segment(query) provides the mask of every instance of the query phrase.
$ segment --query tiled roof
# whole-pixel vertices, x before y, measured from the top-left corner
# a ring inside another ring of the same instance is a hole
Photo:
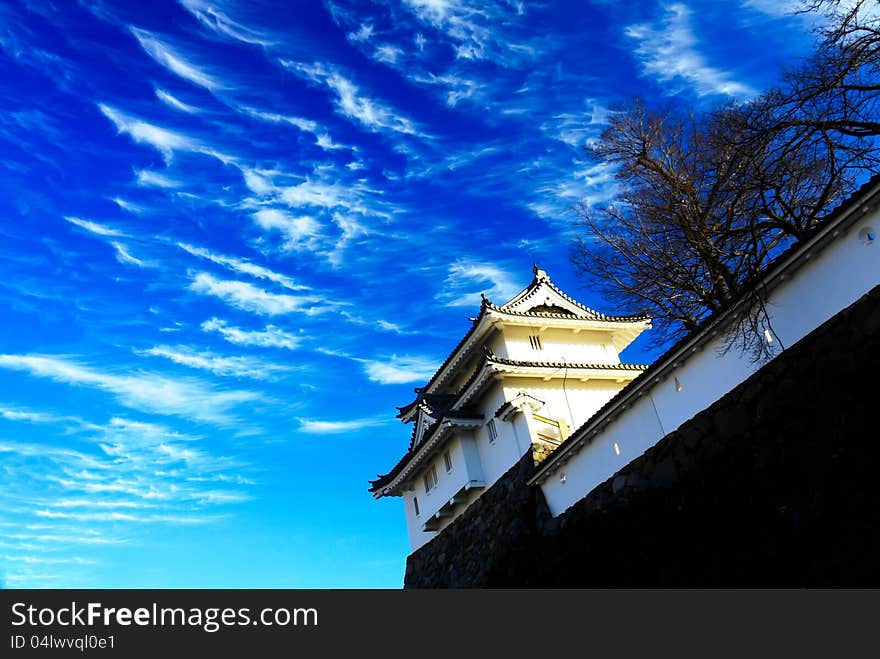
[[[517,311],[505,308],[504,306],[497,306],[489,302],[488,307],[508,315],[525,317],[556,318],[570,320],[581,320],[625,323],[640,322],[651,319],[647,314],[637,315],[624,315],[618,316],[602,314],[588,309],[584,307],[590,314],[589,316],[578,316],[566,310],[562,310],[557,312],[547,311],[536,311],[533,309],[547,309],[547,305],[541,305],[527,311]]]
[[[428,409],[433,416],[437,416],[447,409],[454,399],[454,396],[447,394],[424,394],[424,388],[416,388],[417,397],[413,402],[405,406],[396,408],[399,410],[397,417],[402,418],[411,413],[416,406],[421,405]]]
[[[494,364],[526,368],[581,369],[619,371],[646,370],[649,365],[620,363],[590,364],[516,360],[500,357],[485,349],[485,358],[480,367],[476,368],[471,376],[462,386],[455,395],[443,397],[451,400],[450,407],[462,396],[480,376],[487,365]],[[415,442],[417,427],[414,426],[408,451],[386,475],[378,475],[377,480],[371,481],[370,491],[374,492],[391,482],[414,456],[424,441],[434,433],[441,423],[447,420],[465,420],[482,419],[483,415],[478,413],[475,407],[469,405],[456,410],[448,409],[430,426],[425,430],[422,442],[416,447]]]
[[[423,438],[423,442],[416,446],[411,445],[408,451],[388,473],[384,475],[378,475],[376,480],[369,481],[371,486],[369,492],[375,492],[393,481],[411,459],[418,453],[418,449],[422,446],[425,440]],[[483,415],[475,412],[472,408],[468,407],[457,411],[450,411],[445,414],[425,430],[424,438],[428,438],[439,428],[441,424],[447,421],[482,421]]]
[[[530,316],[532,312],[512,312],[510,307],[535,295],[541,283],[545,283],[548,287],[565,300],[591,317],[596,320],[630,322],[649,319],[648,315],[626,316],[608,316],[589,308],[572,298],[555,286],[546,273],[535,265],[534,270],[535,275],[529,286],[509,301],[499,307],[489,304],[495,308],[508,313],[519,313]]]
[[[593,370],[646,370],[650,365],[644,364],[612,363],[574,363],[542,361],[530,361],[516,360],[500,357],[493,354],[489,354],[486,359],[490,362],[505,365],[516,366],[520,367],[547,368],[590,369]]]
[[[472,325],[468,331],[453,349],[425,386],[417,389],[417,393],[430,388],[454,359],[458,353],[466,344],[489,310],[513,316],[523,317],[574,320],[627,323],[642,322],[651,319],[646,315],[615,316],[599,313],[579,303],[554,286],[547,276],[538,277],[537,272],[541,272],[536,267],[536,276],[525,290],[503,305],[496,305],[483,296],[480,309],[479,315],[472,319]],[[508,308],[511,303],[528,298],[535,293],[540,282],[545,282],[553,290],[563,298],[585,312],[588,316],[578,316],[566,310],[555,311],[544,311],[549,308],[544,304],[535,306],[542,311],[518,311]],[[418,397],[414,402],[402,407],[398,407],[399,412],[398,417],[406,416],[418,402]]]

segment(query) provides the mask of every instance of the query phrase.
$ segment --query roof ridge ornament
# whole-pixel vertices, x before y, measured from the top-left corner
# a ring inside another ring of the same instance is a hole
[[[548,274],[543,270],[539,267],[537,263],[533,263],[533,271],[536,281],[545,281],[549,282],[550,278]]]

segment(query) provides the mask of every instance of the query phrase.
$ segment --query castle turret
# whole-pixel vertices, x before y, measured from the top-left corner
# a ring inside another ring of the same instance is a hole
[[[546,455],[647,366],[620,362],[619,353],[651,324],[645,316],[610,316],[588,309],[558,289],[544,271],[535,266],[533,280],[524,290],[499,307],[483,296],[479,314],[471,320],[472,326],[427,383],[415,390],[416,399],[399,409],[398,419],[414,425],[408,451],[388,473],[371,482],[370,491],[377,497],[402,496],[413,550],[429,541],[536,444]]]

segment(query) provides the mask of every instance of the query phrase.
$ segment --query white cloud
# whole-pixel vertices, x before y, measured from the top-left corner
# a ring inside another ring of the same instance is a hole
[[[95,222],[70,216],[64,216],[66,221],[90,232],[94,234],[106,237],[122,237],[126,234],[120,231]]]
[[[196,114],[200,112],[199,108],[193,106],[185,103],[164,90],[156,87],[155,92],[158,99],[170,107],[188,114]]]
[[[393,64],[397,62],[399,58],[403,55],[403,50],[400,48],[391,44],[380,44],[373,53],[373,58],[378,61],[389,64]]]
[[[369,234],[371,231],[356,219],[350,215],[341,213],[333,213],[332,220],[342,232],[333,249],[328,256],[328,260],[332,265],[337,266],[341,264],[343,252],[352,240],[360,236]]]
[[[435,296],[439,302],[450,307],[479,307],[481,293],[498,304],[505,303],[519,292],[521,288],[510,274],[493,264],[466,260],[459,260],[450,266],[442,290]]]
[[[95,564],[97,561],[80,557],[41,557],[17,555],[7,555],[3,556],[4,560],[16,562],[16,561],[31,564],[42,565],[65,564],[88,565]]]
[[[229,413],[230,409],[238,405],[260,399],[257,393],[239,390],[218,390],[194,378],[170,378],[154,373],[119,374],[100,370],[74,361],[66,357],[27,354],[23,355],[5,354],[0,356],[0,368],[24,371],[35,377],[43,377],[71,385],[91,387],[113,394],[121,405],[152,413],[177,416],[224,425],[233,424],[235,420]]]
[[[277,124],[289,124],[294,126],[303,132],[316,133],[319,129],[319,125],[315,121],[296,116],[280,114],[262,111],[246,106],[238,108],[249,116],[267,122]]]
[[[181,187],[181,182],[159,173],[151,170],[140,170],[136,172],[137,178],[137,185],[144,187],[156,187],[170,189]]]
[[[321,226],[313,217],[306,215],[295,216],[285,210],[274,208],[265,208],[254,213],[252,217],[259,227],[267,231],[277,230],[285,237],[283,248],[288,251],[314,250],[321,235]]]
[[[337,184],[330,184],[317,181],[307,180],[297,185],[279,188],[281,199],[291,207],[314,206],[325,208],[332,208],[346,205],[355,198],[350,189],[343,185]]]
[[[137,214],[141,213],[145,210],[142,206],[133,203],[127,200],[121,198],[117,196],[110,199],[120,207],[123,210],[130,213]]]
[[[446,89],[446,102],[448,106],[455,107],[459,101],[472,98],[477,95],[483,85],[475,80],[461,76],[448,73],[443,75],[438,75],[428,72],[427,74],[413,73],[408,74],[409,79],[416,83],[434,86],[438,86]]]
[[[136,354],[162,357],[175,363],[197,369],[208,371],[219,376],[241,377],[262,380],[269,380],[276,376],[289,371],[290,368],[268,362],[264,360],[248,356],[224,356],[208,351],[199,351],[187,346],[177,346],[159,345],[146,350],[136,351]]]
[[[203,154],[217,159],[225,165],[235,164],[235,158],[227,155],[210,146],[204,145],[197,140],[181,133],[160,127],[131,116],[103,103],[98,103],[99,108],[104,115],[114,123],[118,132],[128,134],[135,142],[148,145],[159,151],[167,162],[171,160],[176,150]]]
[[[40,533],[19,533],[11,534],[7,537],[17,540],[30,541],[38,543],[42,545],[47,544],[74,544],[97,545],[116,545],[126,543],[122,539],[106,537],[93,530],[87,530],[83,535]]]
[[[254,193],[263,196],[271,195],[276,189],[270,177],[271,172],[268,173],[263,171],[247,168],[241,169],[246,186]]]
[[[226,321],[216,318],[212,318],[200,324],[203,332],[219,332],[224,339],[233,344],[247,346],[284,348],[290,350],[296,350],[302,341],[300,337],[289,333],[273,325],[268,325],[262,330],[244,330],[228,325]]]
[[[34,511],[35,516],[42,518],[72,520],[80,522],[124,522],[147,523],[198,524],[207,523],[217,518],[203,515],[179,515],[167,514],[137,515],[129,513],[111,512],[63,512],[43,509]]]
[[[282,65],[307,79],[325,86],[336,95],[336,109],[342,115],[359,123],[372,131],[390,131],[410,135],[418,135],[419,131],[411,120],[397,113],[389,107],[362,94],[357,86],[338,72],[320,63],[309,64],[282,60]]]
[[[557,114],[540,126],[541,130],[555,139],[576,148],[582,148],[592,139],[596,138],[610,119],[611,111],[593,99],[587,99],[588,108],[586,112],[571,112]]]
[[[382,425],[387,422],[380,419],[364,418],[366,419],[359,419],[340,421],[328,421],[304,419],[299,419],[300,431],[311,434],[336,434],[355,431],[370,427]]]
[[[329,134],[324,133],[316,135],[316,144],[325,151],[332,151],[353,148],[344,145],[335,143]]]
[[[118,261],[123,264],[134,265],[141,268],[150,267],[150,264],[142,260],[135,257],[127,251],[126,247],[119,242],[113,241],[111,243],[116,253],[117,262]]]
[[[118,131],[128,134],[135,142],[146,144],[155,148],[164,156],[166,160],[171,160],[174,150],[195,151],[201,150],[201,145],[190,137],[154,125],[135,118],[104,104],[99,104],[100,111],[114,123]]]
[[[348,40],[355,42],[368,41],[372,38],[374,31],[374,26],[369,23],[362,23],[357,31],[349,33],[347,36]]]
[[[371,381],[383,384],[399,384],[411,382],[427,382],[433,375],[439,366],[436,361],[424,357],[412,356],[401,356],[393,355],[389,358],[384,360],[360,360],[363,364],[364,372]]]
[[[298,283],[288,276],[275,272],[267,268],[252,263],[246,260],[213,253],[206,249],[179,242],[177,246],[190,254],[223,266],[233,271],[274,282],[290,290],[308,290],[309,287]]]
[[[147,54],[158,63],[180,77],[192,83],[212,91],[224,87],[219,81],[193,64],[189,62],[181,55],[147,31],[132,27],[131,31]]]
[[[667,13],[661,25],[638,24],[627,27],[624,34],[639,42],[635,52],[643,64],[645,73],[662,82],[680,79],[691,85],[696,93],[701,96],[719,94],[737,97],[749,97],[756,93],[754,89],[733,79],[730,73],[709,65],[697,48],[698,42],[690,23],[691,10],[683,4],[677,3],[666,6]]]
[[[314,296],[296,296],[270,293],[246,282],[230,280],[220,280],[207,273],[198,273],[194,278],[189,288],[196,293],[213,296],[238,309],[262,315],[273,316],[301,312],[311,316],[328,310],[333,306]]]
[[[0,407],[0,417],[12,421],[21,421],[31,423],[55,423],[75,420],[69,417],[60,417],[54,414],[38,411],[24,409],[4,407]]]
[[[507,56],[513,55],[518,58],[532,54],[529,47],[510,40],[508,35],[497,29],[499,25],[512,25],[524,12],[523,3],[504,0],[500,2],[459,0],[403,0],[403,5],[421,22],[446,35],[458,59],[469,60],[492,59],[502,65],[507,65]],[[420,49],[424,44],[424,37],[420,40],[417,34],[417,44],[421,42]]]
[[[182,6],[188,11],[204,26],[222,36],[246,43],[265,47],[273,44],[273,40],[262,32],[246,26],[232,18],[218,7],[219,3],[202,0],[179,0]]]

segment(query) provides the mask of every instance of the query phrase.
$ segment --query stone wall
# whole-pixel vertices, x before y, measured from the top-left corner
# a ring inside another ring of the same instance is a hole
[[[880,286],[797,343],[719,401],[671,433],[555,520],[551,517],[539,489],[524,485],[542,455],[527,454],[439,536],[412,554],[407,561],[405,587],[730,586],[795,586],[880,585]]]

